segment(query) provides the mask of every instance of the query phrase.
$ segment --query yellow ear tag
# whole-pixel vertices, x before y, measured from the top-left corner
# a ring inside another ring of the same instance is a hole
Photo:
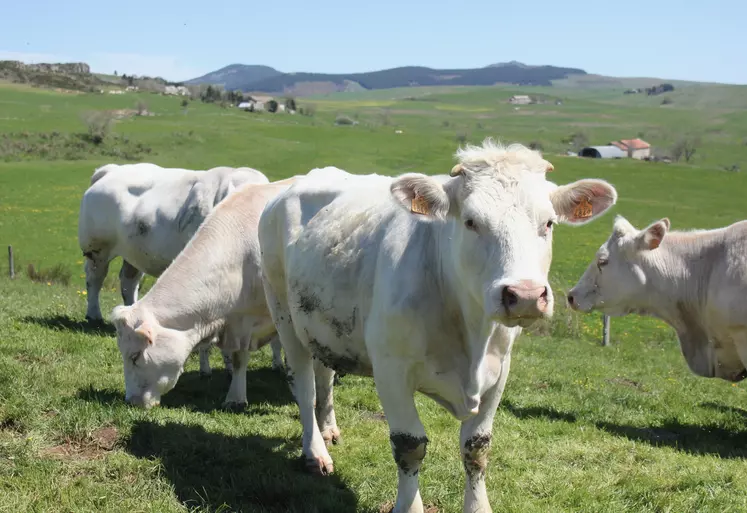
[[[425,215],[430,215],[430,210],[427,202],[425,198],[421,195],[417,195],[412,199],[411,210],[414,213]]]
[[[588,218],[592,216],[593,212],[593,208],[591,204],[586,197],[583,197],[579,204],[575,208],[573,213],[576,218]]]

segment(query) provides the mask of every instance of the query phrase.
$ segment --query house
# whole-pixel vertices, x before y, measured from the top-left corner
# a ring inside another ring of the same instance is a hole
[[[640,139],[634,139],[615,141],[610,142],[610,144],[624,151],[628,157],[641,160],[651,157],[651,148],[650,144]]]
[[[238,104],[238,108],[243,110],[250,111],[250,112],[254,110],[254,102],[242,102]]]
[[[188,89],[184,86],[180,86],[166,85],[164,88],[163,94],[165,95],[188,96],[190,93]]]
[[[531,98],[527,95],[513,95],[508,101],[509,103],[517,105],[523,105],[530,104],[531,102]]]
[[[615,159],[623,158],[627,157],[627,153],[618,147],[613,145],[606,146],[596,146],[584,147],[579,153],[580,157],[592,158]]]

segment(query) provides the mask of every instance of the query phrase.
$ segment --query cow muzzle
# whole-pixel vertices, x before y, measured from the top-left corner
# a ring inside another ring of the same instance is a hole
[[[522,280],[517,283],[501,287],[500,294],[500,304],[505,313],[506,320],[510,323],[525,326],[530,324],[537,320],[548,316],[551,312],[549,287],[536,281],[528,280]]]

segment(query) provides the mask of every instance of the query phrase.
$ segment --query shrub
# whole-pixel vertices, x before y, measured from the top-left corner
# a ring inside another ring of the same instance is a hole
[[[464,131],[460,130],[461,131],[458,131],[455,137],[456,141],[462,144],[466,143],[466,142],[468,138],[468,134]]]
[[[275,113],[278,109],[278,102],[274,100],[269,100],[269,101],[265,103],[265,110],[270,113]]]
[[[107,111],[95,111],[91,112],[88,112],[83,115],[83,120],[87,128],[87,136],[89,141],[95,144],[100,144],[106,139],[110,132],[114,119],[113,115]]]
[[[148,106],[146,102],[142,100],[138,100],[136,104],[136,112],[138,116],[142,116],[147,114],[148,112]]]
[[[181,107],[187,107],[189,104],[189,100],[187,98],[183,98],[181,102]]]
[[[335,124],[338,125],[356,125],[357,123],[356,121],[349,117],[344,115],[338,115],[335,120]]]
[[[312,104],[306,104],[304,105],[299,107],[298,112],[302,115],[310,117],[314,116],[316,112],[316,106]]]
[[[285,100],[285,104],[286,112],[295,111],[297,110],[296,105],[295,99],[291,97],[290,97]]]
[[[543,150],[543,146],[541,142],[536,140],[529,143],[529,148],[533,150],[541,151]]]

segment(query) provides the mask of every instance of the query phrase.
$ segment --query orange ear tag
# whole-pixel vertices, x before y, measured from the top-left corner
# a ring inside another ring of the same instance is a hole
[[[583,197],[578,205],[574,209],[573,213],[574,217],[583,219],[591,217],[593,213],[593,208],[591,204],[586,197]]]
[[[417,195],[412,199],[411,210],[414,213],[425,215],[430,215],[430,210],[428,204],[425,198],[421,195]]]

